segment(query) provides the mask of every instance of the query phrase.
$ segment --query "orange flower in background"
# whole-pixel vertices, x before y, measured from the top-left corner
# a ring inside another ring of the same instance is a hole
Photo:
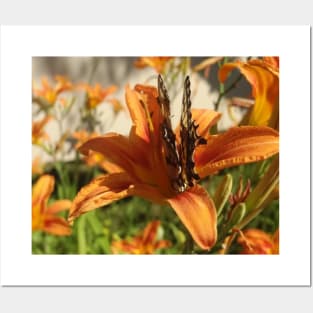
[[[258,59],[252,59],[246,62],[239,61],[231,63],[227,63],[220,68],[219,73],[219,78],[222,83],[227,79],[229,72],[237,68],[245,77],[252,86],[252,95],[255,99],[255,103],[247,117],[247,124],[252,125],[269,126],[278,129],[279,99],[279,57],[264,57],[262,60]]]
[[[124,108],[120,102],[119,100],[115,99],[110,99],[109,101],[112,105],[114,113],[116,114],[121,111],[125,109]]]
[[[32,123],[32,144],[39,145],[41,144],[43,140],[45,140],[49,139],[49,138],[48,134],[44,131],[44,128],[49,121],[51,120],[51,116],[45,116],[43,119],[36,121]]]
[[[48,205],[48,200],[52,193],[54,188],[55,180],[53,176],[49,175],[42,175],[35,184],[32,189],[32,231],[40,230],[51,234],[58,235],[71,235],[71,228],[68,223],[65,219],[56,215],[60,212],[69,209],[72,203],[70,200],[60,200],[56,201],[50,205]]]
[[[112,173],[98,177],[82,188],[75,198],[69,214],[69,222],[73,220],[82,214],[126,197],[136,195],[160,204],[168,204],[172,207],[195,241],[203,249],[210,249],[215,244],[217,237],[217,222],[216,211],[213,201],[204,188],[197,184],[187,186],[179,191],[173,187],[173,168],[165,152],[169,152],[164,145],[164,141],[167,134],[162,132],[161,127],[165,122],[158,98],[158,89],[149,86],[137,85],[133,91],[126,86],[126,101],[133,124],[128,137],[115,133],[109,133],[103,136],[91,139],[84,143],[79,149],[81,153],[88,155],[91,150],[102,154],[122,170],[117,173]],[[268,127],[236,127],[223,134],[214,136],[209,136],[209,129],[220,119],[220,113],[204,109],[192,110],[192,116],[198,126],[197,135],[207,138],[207,143],[197,147],[194,155],[195,169],[201,178],[211,174],[223,168],[262,160],[279,152],[278,132]],[[176,144],[181,139],[177,135]],[[186,175],[190,175],[190,171]]]
[[[40,160],[40,157],[39,156],[35,157],[32,161],[32,175],[41,175],[43,172],[43,165]]]
[[[138,68],[151,67],[155,69],[157,73],[161,73],[163,72],[165,67],[169,60],[173,59],[173,57],[140,57],[135,61],[134,65]]]
[[[261,230],[257,229],[249,229],[242,232],[240,237],[238,237],[238,243],[242,245],[243,249],[241,252],[243,254],[279,254],[279,232],[278,228],[273,235],[268,234]]]
[[[88,140],[92,138],[98,137],[100,135],[96,132],[89,133],[84,129],[76,131],[72,135],[72,137],[77,140],[76,144],[75,145],[76,150],[77,148]]]
[[[105,98],[109,95],[113,93],[117,90],[117,86],[114,85],[104,88],[98,83],[93,86],[90,85],[85,83],[82,83],[77,87],[85,91],[87,96],[86,103],[86,107],[90,110],[94,109],[95,108],[104,101]]]
[[[42,77],[41,80],[41,88],[37,88],[36,86],[33,86],[33,95],[35,99],[39,97],[39,100],[44,100],[48,105],[52,105],[56,102],[58,95],[64,91],[73,89],[72,88],[72,84],[67,78],[63,76],[59,75],[55,76],[55,84],[51,85],[47,77]]]
[[[111,249],[114,254],[124,253],[133,254],[153,254],[157,252],[157,250],[167,248],[171,246],[171,242],[166,240],[158,240],[158,230],[160,227],[160,221],[151,221],[145,228],[142,233],[134,237],[127,240],[112,241]]]

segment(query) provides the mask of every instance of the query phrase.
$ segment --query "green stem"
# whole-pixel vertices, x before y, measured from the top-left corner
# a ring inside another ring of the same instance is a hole
[[[77,231],[78,249],[78,253],[81,254],[87,254],[87,244],[85,228],[86,222],[86,215],[83,215],[78,219],[77,224]]]
[[[62,192],[59,194],[58,195],[59,199],[68,198],[70,198],[70,195],[68,191],[69,181],[68,172],[66,168],[62,162],[58,161],[56,161],[55,164],[55,168],[60,179],[61,184],[61,188]]]
[[[238,230],[241,230],[262,212],[277,196],[277,193],[275,189],[278,185],[279,181],[279,157],[278,155],[273,158],[270,166],[264,175],[261,179],[256,187],[249,195],[245,202],[247,210],[247,214],[234,228]],[[231,245],[237,234],[236,231],[230,235],[229,241],[228,239],[225,250],[225,254],[227,253]]]
[[[192,238],[188,231],[186,231],[186,239],[185,246],[183,252],[185,254],[192,254],[194,247],[194,243]]]
[[[223,97],[227,94],[234,88],[235,88],[239,81],[242,79],[243,75],[242,74],[238,74],[240,75],[233,81],[233,83],[226,88],[220,88],[220,90],[218,98],[214,105],[215,112],[216,111],[218,111],[219,105]]]

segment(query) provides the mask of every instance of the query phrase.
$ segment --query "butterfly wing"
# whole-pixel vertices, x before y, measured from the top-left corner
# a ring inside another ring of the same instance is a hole
[[[162,78],[160,74],[158,77],[158,101],[160,106],[163,119],[160,126],[161,134],[163,141],[163,146],[169,174],[172,184],[173,188],[177,191],[183,191],[181,187],[182,183],[180,180],[182,170],[177,149],[175,135],[172,129],[172,125],[170,117],[170,102],[167,91]]]
[[[193,181],[200,179],[199,175],[195,171],[195,164],[193,158],[194,151],[197,145],[206,143],[205,139],[197,135],[197,131],[198,125],[197,126],[192,118],[191,109],[191,96],[190,81],[189,76],[187,76],[184,83],[183,106],[181,115],[180,126],[180,132],[181,142],[179,148],[179,157],[182,169],[181,173],[181,177],[184,183],[185,188],[190,187],[194,185]]]
[[[200,178],[195,171],[195,164],[193,160],[193,156],[196,145],[207,143],[202,137],[197,135],[197,126],[192,118],[191,109],[191,97],[190,80],[188,76],[186,78],[184,84],[183,105],[180,123],[180,134],[181,140],[179,145],[177,146],[175,135],[172,129],[170,109],[170,103],[167,91],[161,76],[159,74],[158,79],[158,100],[163,118],[160,127],[166,161],[168,166],[168,171],[173,188],[178,192],[182,192],[188,188],[194,185],[194,181]]]

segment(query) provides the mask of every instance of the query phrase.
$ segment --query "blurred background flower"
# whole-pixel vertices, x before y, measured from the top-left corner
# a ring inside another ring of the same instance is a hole
[[[111,249],[114,254],[124,253],[129,254],[153,254],[159,251],[158,250],[167,248],[171,246],[171,243],[167,240],[163,240],[162,237],[163,233],[160,221],[153,221],[148,224],[141,233],[136,236],[123,240],[117,240],[112,242]]]

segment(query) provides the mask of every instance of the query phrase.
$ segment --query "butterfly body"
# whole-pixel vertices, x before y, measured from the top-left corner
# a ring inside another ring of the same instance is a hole
[[[191,94],[189,76],[186,77],[184,85],[183,103],[180,124],[180,140],[176,140],[176,137],[173,131],[170,116],[170,103],[167,91],[162,78],[159,74],[158,79],[158,98],[161,109],[161,113],[163,117],[160,128],[163,141],[164,152],[173,189],[177,192],[183,192],[189,187],[193,186],[195,181],[199,179],[198,175],[195,171],[195,164],[193,160],[193,156],[196,146],[207,142],[201,137],[197,135],[197,126],[192,118],[191,109],[191,102],[190,98]]]

